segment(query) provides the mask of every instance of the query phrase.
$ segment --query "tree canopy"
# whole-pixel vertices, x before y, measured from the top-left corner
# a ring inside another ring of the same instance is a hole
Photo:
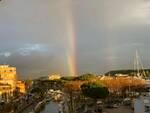
[[[89,97],[95,99],[102,99],[107,97],[109,93],[108,89],[101,84],[96,82],[87,82],[89,83],[85,83],[81,85],[81,89],[83,94],[87,97]]]
[[[60,80],[70,81],[75,80],[76,77],[72,76],[65,76],[60,78],[62,79]]]
[[[31,93],[35,94],[39,96],[44,96],[45,90],[41,87],[36,87],[32,89],[31,92]]]
[[[87,81],[90,80],[95,79],[97,77],[93,74],[87,73],[88,74],[84,74],[76,78],[78,80],[86,81],[87,79]]]

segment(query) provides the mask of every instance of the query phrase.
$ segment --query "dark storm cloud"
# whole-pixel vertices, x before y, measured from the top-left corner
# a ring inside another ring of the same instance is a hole
[[[68,24],[72,24],[75,36],[76,36],[76,55],[77,73],[82,73],[91,72],[98,73],[105,72],[112,69],[132,68],[133,64],[133,59],[136,49],[138,49],[142,55],[144,65],[148,68],[150,61],[149,57],[150,53],[148,49],[150,40],[149,36],[150,36],[149,30],[150,24],[150,2],[147,0],[112,0],[50,0],[7,0],[0,3],[0,63],[7,63],[16,66],[20,77],[25,78],[29,76],[40,76],[55,72],[64,74],[68,74],[68,66],[67,62],[66,53],[69,47],[68,33],[70,30],[66,28],[68,20],[73,18],[73,23]],[[72,17],[69,19],[68,12],[72,13]],[[69,38],[72,39],[73,36]]]

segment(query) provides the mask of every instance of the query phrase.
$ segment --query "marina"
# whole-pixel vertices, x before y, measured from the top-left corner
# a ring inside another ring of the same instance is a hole
[[[39,113],[58,113],[59,108],[57,103],[53,102],[50,102],[47,104],[46,105],[42,111]]]

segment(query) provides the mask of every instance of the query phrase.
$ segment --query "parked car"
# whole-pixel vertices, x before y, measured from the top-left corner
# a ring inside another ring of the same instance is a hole
[[[115,103],[116,104],[114,104],[110,103],[112,104],[107,104],[106,107],[109,108],[118,108],[119,106],[119,105]]]
[[[119,106],[117,104],[113,104],[113,108],[118,108]]]

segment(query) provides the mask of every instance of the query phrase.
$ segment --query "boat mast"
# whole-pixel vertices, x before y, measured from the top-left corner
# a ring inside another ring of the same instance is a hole
[[[134,76],[135,76],[141,79],[146,77],[146,74],[142,63],[141,59],[137,50],[136,49],[136,54],[134,62]]]

